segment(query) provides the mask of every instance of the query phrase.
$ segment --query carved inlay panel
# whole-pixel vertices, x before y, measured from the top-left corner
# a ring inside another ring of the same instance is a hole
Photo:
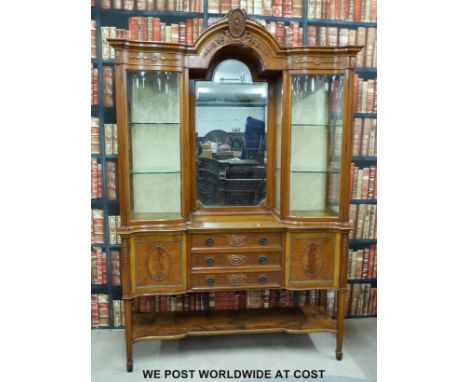
[[[232,36],[236,38],[241,36],[244,32],[245,31],[246,17],[245,12],[238,8],[230,11],[228,15],[228,28],[229,32]]]
[[[154,280],[158,281],[162,281],[166,279],[170,275],[171,269],[171,257],[167,249],[162,246],[158,245],[153,247],[147,257],[147,269],[149,274]]]
[[[235,246],[237,247],[242,246],[245,244],[246,240],[245,236],[237,235],[232,235],[229,239],[229,243],[231,246]]]
[[[324,260],[324,247],[318,243],[314,242],[310,242],[303,246],[302,255],[302,268],[305,274],[310,277],[314,277],[318,275],[321,271],[323,266]]]
[[[269,56],[269,49],[260,41],[252,35],[249,31],[245,31],[240,37],[234,37],[225,29],[216,39],[205,47],[201,56],[205,57],[214,49],[220,46],[236,43],[246,45],[250,47],[255,48],[260,51],[266,56]]]
[[[227,259],[229,264],[234,266],[238,266],[242,265],[246,262],[246,258],[244,255],[236,254],[232,254],[234,255],[229,255]]]
[[[247,279],[245,275],[241,275],[233,274],[234,275],[229,275],[227,279],[229,284],[234,286],[246,284]]]

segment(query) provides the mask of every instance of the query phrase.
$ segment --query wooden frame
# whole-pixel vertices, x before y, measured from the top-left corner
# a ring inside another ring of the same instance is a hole
[[[133,370],[133,343],[140,340],[182,338],[188,335],[224,334],[283,331],[293,333],[323,331],[336,333],[336,358],[342,358],[348,243],[348,234],[351,228],[348,222],[349,176],[351,155],[352,83],[356,56],[362,46],[281,48],[263,26],[247,18],[244,10],[236,9],[230,11],[226,18],[214,24],[201,34],[194,46],[137,41],[109,40],[115,50],[117,118],[119,137],[119,171],[120,205],[122,224],[118,231],[122,239],[121,264],[123,299],[125,303],[127,370]],[[201,208],[196,199],[195,169],[195,79],[209,78],[215,65],[225,58],[235,58],[247,64],[255,77],[268,82],[268,149],[266,199],[259,207],[240,207]],[[180,109],[181,149],[181,219],[144,221],[131,220],[131,191],[129,177],[129,148],[131,143],[127,123],[127,70],[172,71],[181,73]],[[340,206],[338,216],[301,218],[288,216],[291,137],[291,74],[344,74],[340,193]],[[178,294],[197,290],[212,291],[221,290],[262,289],[273,288],[298,289],[335,289],[338,293],[336,320],[328,316],[324,310],[325,294],[321,293],[322,306],[255,312],[235,311],[228,313],[236,320],[222,323],[226,313],[213,311],[181,314],[146,314],[133,312],[133,300],[143,295]],[[277,110],[278,91],[282,91],[280,209],[275,213],[275,181]],[[200,262],[213,253],[210,263],[219,262],[216,267],[193,265],[192,256]],[[151,238],[151,246],[135,247],[135,241],[142,237]],[[315,275],[314,267],[324,272],[324,279],[311,277],[309,283],[303,272]],[[273,263],[266,266],[254,260],[269,253]],[[180,237],[182,252],[175,250],[169,238]],[[291,241],[301,239],[303,247],[293,251]],[[137,281],[141,279],[144,287],[136,289]]]

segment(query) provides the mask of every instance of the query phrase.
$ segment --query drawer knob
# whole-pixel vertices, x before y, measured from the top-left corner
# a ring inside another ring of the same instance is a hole
[[[216,263],[215,262],[214,258],[207,258],[206,262],[208,266],[212,266]]]
[[[206,241],[206,245],[209,246],[213,246],[214,244],[214,239],[210,238],[209,237]]]
[[[259,264],[263,264],[262,265],[267,263],[267,257],[265,256],[260,256],[258,259]]]
[[[265,276],[260,276],[258,280],[260,284],[265,284],[267,281],[267,277]]]
[[[208,285],[213,285],[215,282],[214,278],[212,277],[208,277],[206,280]]]
[[[259,238],[259,244],[262,245],[266,245],[268,241],[267,237],[263,236]]]

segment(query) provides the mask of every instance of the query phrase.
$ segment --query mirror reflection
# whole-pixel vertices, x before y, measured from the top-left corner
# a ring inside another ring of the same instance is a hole
[[[266,179],[267,95],[269,86],[265,83],[253,83],[251,73],[246,65],[236,60],[225,60],[216,67],[212,81],[196,81],[196,107],[197,187],[198,199],[204,206],[257,206],[265,197]]]

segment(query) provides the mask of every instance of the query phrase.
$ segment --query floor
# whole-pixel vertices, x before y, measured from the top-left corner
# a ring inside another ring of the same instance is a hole
[[[92,382],[101,382],[142,381],[148,379],[167,381],[264,381],[292,381],[319,380],[331,382],[377,381],[376,361],[377,357],[376,337],[377,321],[375,317],[345,320],[344,356],[342,361],[335,361],[335,335],[326,333],[295,335],[282,333],[268,334],[196,337],[189,337],[181,340],[165,341],[144,341],[134,344],[134,373],[127,373],[123,330],[92,330]],[[236,379],[199,378],[197,373],[203,369],[212,370],[271,370],[273,374],[269,379],[240,378]],[[193,369],[196,373],[193,378],[163,378],[166,370],[188,370]],[[296,370],[302,374],[280,379],[274,378],[277,370],[289,369],[291,374]],[[160,370],[161,378],[145,378],[142,370]],[[325,370],[323,379],[312,379],[311,370]]]

